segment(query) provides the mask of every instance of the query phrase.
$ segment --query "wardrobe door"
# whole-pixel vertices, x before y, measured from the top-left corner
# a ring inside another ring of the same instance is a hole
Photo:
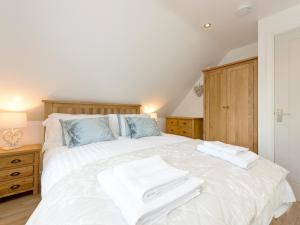
[[[256,66],[256,61],[251,61],[244,63],[235,65],[227,68],[227,91],[228,111],[227,120],[228,124],[227,129],[228,137],[227,142],[231,144],[248,147],[256,152],[256,146],[255,142],[256,136],[256,126],[255,122],[256,100],[255,102],[256,94],[256,85],[257,73],[255,72]]]
[[[226,122],[227,114],[227,108],[226,110],[227,103],[226,70],[222,69],[219,69],[211,71],[205,73],[205,91],[204,95],[205,100],[204,102],[205,106],[204,119],[204,124],[205,140],[215,140],[222,141],[226,142],[227,138],[227,126]]]

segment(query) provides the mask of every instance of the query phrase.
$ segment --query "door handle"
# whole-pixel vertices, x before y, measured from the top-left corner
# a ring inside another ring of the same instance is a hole
[[[288,113],[286,113],[282,110],[284,109],[277,109],[276,111],[277,119],[278,124],[279,123],[283,122],[283,117],[285,116],[289,116],[292,114]]]

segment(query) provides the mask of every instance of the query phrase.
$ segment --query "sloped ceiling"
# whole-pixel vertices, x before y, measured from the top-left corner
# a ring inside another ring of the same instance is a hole
[[[293,6],[293,5],[300,4],[300,0],[184,0],[186,1],[178,0],[158,0],[186,22],[204,35],[208,37],[216,43],[229,50],[243,46],[257,41],[257,23],[259,19]],[[239,7],[244,5],[252,5],[252,11],[247,15],[243,17],[237,16],[236,12]],[[204,32],[202,28],[204,23],[211,23],[214,27],[208,32]]]
[[[154,0],[150,1],[130,0],[35,0],[18,1],[0,1],[0,108],[6,110],[12,109],[29,110],[29,119],[37,120],[42,118],[42,110],[41,99],[55,99],[126,103],[139,103],[159,111],[161,117],[170,113],[190,89],[204,67],[216,64],[226,53],[230,49],[256,41],[257,35],[256,23],[259,13],[257,9],[250,15],[244,18],[237,18],[233,13],[240,2],[236,0]],[[214,28],[208,31],[203,31],[202,26],[205,22],[213,22]],[[284,6],[279,6],[278,10],[295,3],[284,0]],[[279,2],[283,1],[267,0],[264,2]],[[264,9],[263,15],[271,13]]]

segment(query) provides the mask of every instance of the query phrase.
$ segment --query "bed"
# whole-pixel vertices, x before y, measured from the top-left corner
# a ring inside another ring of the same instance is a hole
[[[158,225],[180,225],[184,224],[195,225],[269,225],[272,218],[281,216],[295,199],[292,189],[286,180],[288,172],[283,168],[261,157],[253,168],[246,170],[240,169],[226,162],[201,153],[195,149],[202,141],[174,135],[165,134],[161,136],[146,137],[134,140],[127,137],[121,137],[116,140],[111,141],[94,143],[72,149],[62,146],[47,149],[44,154],[42,180],[42,200],[26,224],[29,225],[126,225],[119,210],[112,201],[103,191],[96,178],[98,173],[106,169],[111,168],[122,163],[157,155],[159,155],[170,164],[180,169],[189,170],[192,174],[205,180],[202,192],[199,196],[173,211]],[[67,102],[45,101],[45,118],[52,113],[95,114],[107,114],[111,113],[132,114],[140,113],[140,105],[123,105]]]

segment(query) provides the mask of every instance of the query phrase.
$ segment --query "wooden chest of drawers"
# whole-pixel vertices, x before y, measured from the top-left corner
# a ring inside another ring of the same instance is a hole
[[[202,139],[203,137],[203,119],[201,118],[181,117],[167,117],[166,120],[166,131],[167,133],[179,135],[188,137],[196,139]]]
[[[32,190],[34,195],[38,193],[39,177],[40,155],[41,145],[28,145],[16,149],[8,150],[4,150],[0,149],[0,198]]]

